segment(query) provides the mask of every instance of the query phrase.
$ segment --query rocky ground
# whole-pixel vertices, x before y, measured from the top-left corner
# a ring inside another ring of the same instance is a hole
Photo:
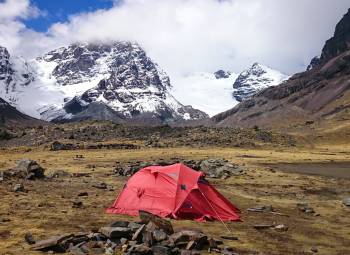
[[[278,145],[295,146],[296,142],[294,137],[284,134],[263,129],[257,127],[249,129],[231,128],[219,128],[199,126],[200,127],[171,127],[167,125],[152,127],[130,126],[105,122],[96,122],[73,123],[61,125],[47,125],[29,128],[13,127],[6,130],[0,131],[0,146],[5,148],[16,146],[42,146],[51,147],[52,142],[57,141],[69,145],[70,149],[86,148],[92,145],[96,145],[106,143],[111,144],[111,148],[115,144],[125,143],[137,145],[145,147],[153,147],[160,148],[186,146],[189,147],[203,147],[207,146],[226,147],[258,147],[263,144],[264,146],[269,145],[273,146]]]
[[[0,254],[43,254],[43,252],[32,250],[33,246],[26,241],[25,237],[38,241],[67,234],[77,236],[83,232],[88,236],[116,221],[140,222],[138,218],[106,214],[105,209],[111,205],[127,179],[134,169],[154,162],[163,164],[181,161],[207,172],[209,181],[237,206],[242,210],[243,221],[228,223],[230,234],[220,222],[199,223],[188,221],[171,221],[175,232],[187,229],[202,232],[205,236],[221,241],[221,253],[256,254],[350,254],[350,222],[348,216],[350,208],[346,205],[350,196],[350,176],[343,178],[324,177],[315,175],[306,175],[279,171],[280,163],[298,164],[302,163],[331,162],[335,164],[350,161],[350,146],[319,146],[312,149],[300,146],[270,145],[245,148],[224,146],[172,147],[154,147],[141,144],[138,149],[108,148],[78,149],[70,150],[51,150],[52,140],[48,145],[11,147],[0,151],[0,169],[4,172],[0,176],[0,194],[2,202],[0,206]],[[28,158],[36,161],[38,165],[31,166],[31,171],[23,171],[23,164],[18,166],[18,161],[24,158]],[[122,252],[122,245],[117,241],[115,247],[117,254]],[[231,241],[220,237],[224,235],[234,237]],[[208,244],[199,252],[208,253]],[[130,243],[129,249],[135,249],[134,243]]]

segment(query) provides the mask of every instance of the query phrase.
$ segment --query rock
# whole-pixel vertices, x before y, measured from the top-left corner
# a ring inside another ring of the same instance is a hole
[[[15,184],[13,188],[13,191],[16,192],[25,192],[26,191],[23,184]]]
[[[55,171],[48,177],[53,178],[58,178],[67,177],[71,177],[71,174],[63,170],[57,170]]]
[[[254,212],[270,212],[274,211],[273,207],[270,205],[263,205],[261,206],[257,206],[252,208],[248,208],[247,211]]]
[[[258,225],[254,225],[253,227],[258,230],[264,229],[268,229],[274,227],[274,225],[270,224],[256,224]]]
[[[139,227],[139,230],[138,228],[132,237],[133,242],[134,241],[139,239],[139,237],[146,225],[144,224],[142,225],[140,226],[142,227]]]
[[[26,242],[31,245],[35,244],[35,240],[31,233],[27,232],[29,233],[26,233],[24,237]]]
[[[152,247],[152,251],[153,255],[168,255],[172,254],[172,253],[171,249],[165,246],[157,245],[153,246]]]
[[[104,254],[107,255],[115,255],[114,249],[110,247],[106,248],[106,249]]]
[[[167,235],[163,230],[154,230],[153,232],[153,236],[156,241],[159,242],[163,241],[163,240],[167,239],[168,236]]]
[[[283,224],[281,224],[274,227],[274,229],[278,231],[283,232],[288,231],[289,228],[287,228],[289,227]]]
[[[100,184],[95,184],[91,186],[98,189],[107,189],[107,184],[105,183],[98,183]]]
[[[103,227],[98,231],[107,237],[111,239],[126,238],[130,238],[131,234],[131,230],[130,228],[122,227]]]
[[[342,201],[345,206],[350,206],[350,197],[343,199],[343,201]]]
[[[15,175],[28,179],[38,179],[43,178],[45,177],[44,173],[45,171],[36,161],[28,159],[23,159],[19,161],[17,165],[13,170],[15,171]]]
[[[318,249],[316,247],[312,247],[310,250],[312,251],[310,252],[317,253],[318,253]]]
[[[129,223],[128,221],[116,221],[112,223],[108,226],[113,227],[128,227]]]
[[[69,239],[74,235],[71,234],[66,234],[64,235],[51,237],[51,238],[43,240],[41,240],[32,245],[31,249],[36,251],[41,250],[39,251],[44,251],[51,250],[57,252],[64,252],[68,249],[68,245],[65,241]]]
[[[216,79],[224,79],[229,78],[229,77],[231,73],[229,72],[227,72],[223,70],[219,70],[214,73]]]
[[[128,226],[126,227],[128,227],[134,232],[138,230],[138,229],[144,225],[145,224],[142,224],[134,222],[129,222]]]
[[[311,207],[306,203],[298,203],[297,206],[300,211],[311,214],[315,213],[314,209]]]
[[[179,254],[184,255],[190,255],[193,253],[189,250],[181,250],[181,253]]]
[[[153,235],[152,232],[146,230],[146,232],[145,230],[142,234],[142,242],[149,246],[152,246],[154,243]]]
[[[138,244],[140,245],[135,245],[130,248],[127,253],[128,254],[132,255],[141,254],[150,254],[152,253],[152,249],[147,246],[143,244]]]
[[[84,196],[88,196],[88,192],[81,192],[77,195],[80,197]]]
[[[54,151],[63,150],[65,149],[65,145],[64,144],[57,141],[54,141],[51,145],[51,150]]]
[[[3,171],[0,171],[0,182],[4,181],[5,177],[5,175]]]
[[[169,241],[174,243],[176,245],[180,243],[194,241],[194,244],[190,246],[197,249],[201,249],[204,244],[208,243],[207,236],[197,231],[189,230],[185,230],[174,233],[170,236],[169,237]]]
[[[170,221],[164,219],[158,216],[145,211],[139,211],[139,215],[142,223],[146,223],[153,222],[158,228],[162,229],[165,233],[169,234],[169,235],[174,233],[174,231]]]
[[[243,170],[241,169],[236,165],[234,165],[230,163],[228,163],[228,161],[224,159],[206,159],[208,160],[203,160],[200,165],[200,170],[204,172],[207,175],[212,178],[226,178],[235,175],[239,175],[243,173]]]

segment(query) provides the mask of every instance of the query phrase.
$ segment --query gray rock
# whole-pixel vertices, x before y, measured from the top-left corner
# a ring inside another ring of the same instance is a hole
[[[23,159],[18,162],[17,166],[13,169],[16,173],[16,175],[19,175],[26,178],[27,179],[32,179],[43,178],[45,177],[44,173],[45,171],[36,161],[28,159]]]
[[[26,191],[23,184],[15,184],[13,188],[13,191],[16,192],[25,192]]]
[[[206,159],[208,160],[203,160],[200,165],[200,170],[204,172],[207,175],[212,178],[227,178],[234,175],[239,175],[243,173],[243,170],[239,167],[230,163],[228,163],[228,161],[224,159]]]
[[[152,249],[149,247],[143,244],[138,244],[140,245],[135,245],[130,248],[127,253],[127,254],[131,255],[142,254],[150,254],[152,253]]]
[[[343,199],[343,201],[342,201],[345,206],[350,206],[350,197]]]
[[[172,254],[172,252],[170,248],[165,246],[157,245],[153,246],[152,249],[153,255],[168,255]]]
[[[111,222],[110,227],[128,227],[129,223],[128,221],[116,221],[112,223]]]
[[[167,239],[168,236],[167,235],[163,230],[159,230],[157,229],[153,231],[153,235],[154,239],[158,242],[160,242],[166,239]]]
[[[64,235],[51,237],[51,238],[43,240],[41,240],[32,245],[31,249],[35,251],[39,251],[37,250],[43,251],[50,250],[58,252],[64,252],[68,249],[68,245],[66,241],[72,237],[74,236],[71,234],[66,234]]]
[[[130,228],[122,227],[103,227],[98,231],[107,237],[111,239],[127,238],[130,238],[131,234],[131,230]]]

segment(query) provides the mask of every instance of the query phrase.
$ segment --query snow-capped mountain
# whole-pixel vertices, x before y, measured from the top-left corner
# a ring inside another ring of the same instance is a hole
[[[172,93],[177,97],[182,99],[184,103],[188,103],[197,108],[207,113],[211,116],[227,110],[233,107],[242,101],[247,99],[261,90],[267,87],[277,85],[288,78],[288,76],[261,64],[255,63],[252,67],[240,73],[239,75],[230,71],[219,70],[213,73],[208,73],[204,72],[198,73],[194,73],[184,77],[177,78],[174,80],[176,85],[173,89]],[[191,94],[187,92],[191,90]]]
[[[24,68],[16,69],[11,62],[11,58],[6,50],[0,57],[1,61],[0,78],[0,96],[29,115],[47,120],[64,121],[79,119],[105,119],[110,117],[114,120],[145,119],[156,119],[161,122],[166,122],[185,119],[198,119],[207,117],[206,114],[189,106],[185,106],[178,102],[169,92],[171,86],[169,77],[148,57],[143,49],[135,43],[125,42],[116,42],[109,44],[76,44],[54,50],[25,64],[30,67],[30,82],[21,82],[18,76],[22,74]]]
[[[21,87],[25,87],[34,81],[34,71],[31,67],[23,58],[19,57],[15,57],[11,58],[9,53],[6,48],[0,46],[0,82],[1,86],[0,93],[0,97],[2,97],[7,101],[17,106],[18,97],[15,96],[17,90],[20,94]]]
[[[239,103],[249,98],[253,95],[265,88],[272,86],[278,85],[287,79],[288,79],[288,76],[278,71],[258,63],[254,63],[250,68],[240,73],[233,85],[233,91],[232,95]]]
[[[236,73],[220,70],[214,73],[204,72],[193,73],[183,77],[173,77],[173,82],[176,86],[172,87],[172,94],[177,98],[181,98],[182,102],[186,104],[190,104],[194,107],[209,114],[211,116],[231,108],[239,102],[232,98],[232,91],[233,93],[232,85],[235,81],[237,77]]]

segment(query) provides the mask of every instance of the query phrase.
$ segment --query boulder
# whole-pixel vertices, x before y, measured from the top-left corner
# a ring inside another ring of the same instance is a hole
[[[36,161],[28,159],[23,159],[18,162],[16,167],[13,169],[12,170],[14,171],[14,175],[22,177],[28,179],[38,179],[43,178],[45,177],[44,173],[45,171]]]
[[[174,231],[170,221],[162,218],[158,216],[145,211],[139,211],[139,215],[141,220],[141,222],[146,224],[150,222],[154,223],[158,228],[163,230],[165,233],[169,234],[169,235],[174,233]]]
[[[38,241],[33,245],[32,245],[31,249],[35,251],[47,251],[64,252],[68,249],[68,245],[67,240],[68,240],[75,235],[69,234],[65,234],[60,236],[55,236],[48,239]]]
[[[239,175],[243,173],[243,171],[239,166],[231,164],[227,160],[223,159],[206,159],[208,160],[203,160],[200,165],[200,170],[202,171],[208,176],[212,178],[226,178],[235,175]]]

